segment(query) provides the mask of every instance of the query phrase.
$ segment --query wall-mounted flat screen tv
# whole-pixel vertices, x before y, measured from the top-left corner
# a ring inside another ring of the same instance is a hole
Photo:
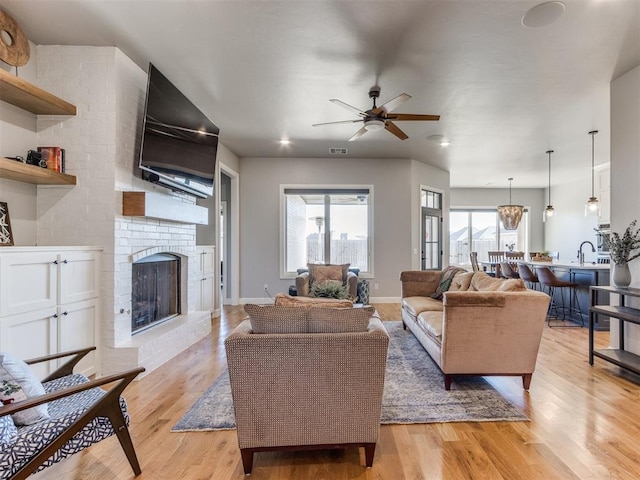
[[[172,189],[186,192],[204,198],[213,194],[213,187],[219,131],[216,125],[204,114],[152,64],[150,63],[145,108],[139,166],[142,171],[142,178],[168,187]]]

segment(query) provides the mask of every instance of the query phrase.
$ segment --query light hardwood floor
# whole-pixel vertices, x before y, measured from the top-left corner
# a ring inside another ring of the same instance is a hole
[[[522,390],[520,378],[487,378],[492,385],[529,416],[531,422],[457,423],[382,426],[373,468],[365,470],[363,452],[356,449],[341,451],[256,453],[251,479],[368,479],[398,480],[467,479],[640,479],[640,379],[598,359],[593,367],[588,365],[587,329],[545,329],[536,371],[528,394]],[[131,431],[143,472],[138,478],[142,480],[178,479],[239,479],[244,478],[235,431],[171,433],[171,428],[225,368],[224,339],[245,315],[241,307],[226,307],[221,318],[213,319],[213,334],[128,388],[125,393],[132,416]],[[107,480],[134,478],[117,440],[112,437],[32,477],[36,479],[74,479]],[[399,304],[375,305],[384,320],[400,320]],[[597,333],[597,344],[607,346],[608,333]]]

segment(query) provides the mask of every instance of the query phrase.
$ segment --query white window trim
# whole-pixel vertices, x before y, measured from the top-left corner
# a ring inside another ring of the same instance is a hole
[[[280,206],[279,223],[279,251],[280,279],[291,279],[297,276],[297,272],[286,272],[286,212],[285,189],[313,189],[322,190],[335,189],[333,190],[365,189],[369,189],[369,198],[368,221],[369,227],[368,242],[369,264],[369,271],[360,273],[359,278],[374,278],[374,234],[375,230],[374,221],[374,184],[280,184],[279,189]]]

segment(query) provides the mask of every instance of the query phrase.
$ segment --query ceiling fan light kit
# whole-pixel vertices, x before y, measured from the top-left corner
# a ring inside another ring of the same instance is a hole
[[[597,130],[593,130],[588,133],[592,138],[592,151],[591,182],[591,196],[588,200],[585,205],[585,216],[600,216],[600,203],[598,199],[594,193],[594,177],[595,173],[594,160],[594,140],[595,136],[598,132]]]
[[[379,86],[372,86],[369,91],[369,97],[374,101],[371,109],[363,111],[337,99],[330,99],[331,102],[359,115],[358,119],[313,124],[313,126],[318,126],[331,124],[352,123],[363,122],[363,126],[348,140],[353,141],[369,131],[373,131],[386,130],[401,140],[409,138],[393,121],[439,121],[439,115],[406,114],[400,113],[390,113],[403,103],[412,97],[405,93],[401,94],[379,107],[376,104],[376,99],[379,98],[381,90]]]
[[[517,230],[518,227],[523,215],[524,210],[524,206],[520,205],[513,205],[511,199],[511,183],[514,179],[509,177],[509,205],[502,205],[497,207],[498,214],[505,230]]]
[[[365,118],[364,124],[364,128],[368,131],[379,131],[384,129],[385,127],[385,123],[383,120],[379,119],[372,119],[366,120]]]

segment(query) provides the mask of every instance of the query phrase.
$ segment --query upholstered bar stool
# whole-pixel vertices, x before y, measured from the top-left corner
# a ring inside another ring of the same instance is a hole
[[[500,262],[502,276],[509,279],[515,279],[520,278],[518,271],[514,269],[513,264],[509,262],[503,261],[504,262]]]
[[[576,289],[578,284],[559,279],[549,267],[543,266],[537,266],[537,276],[542,287],[547,287],[548,293],[551,298],[548,311],[547,320],[549,327],[584,327],[584,320],[577,297]],[[554,294],[556,289],[560,289],[560,299],[562,315],[562,320],[566,322],[566,311],[570,314],[574,309],[573,304],[577,305],[577,310],[580,316],[580,325],[574,324],[551,325],[551,316],[552,310],[555,310],[555,318],[559,318],[559,308],[554,299]],[[569,289],[569,306],[567,307],[565,302],[564,293],[565,289]]]
[[[536,286],[540,283],[537,275],[524,263],[520,263],[518,266],[518,272],[521,278],[528,284],[531,289],[537,290]]]

